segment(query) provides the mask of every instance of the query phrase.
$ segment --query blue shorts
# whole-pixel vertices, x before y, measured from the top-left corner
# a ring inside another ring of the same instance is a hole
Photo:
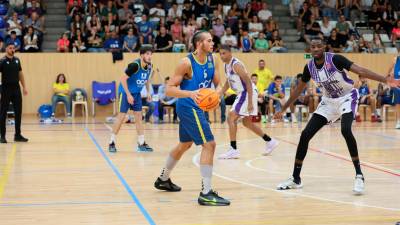
[[[400,104],[400,88],[392,88],[394,96],[393,101],[394,104]]]
[[[214,141],[214,137],[211,131],[210,126],[206,119],[204,112],[202,110],[188,106],[180,106],[178,105],[176,109],[178,117],[180,121],[179,126],[179,136],[180,142],[193,142],[197,145],[201,145],[209,142]]]
[[[140,93],[132,93],[133,99],[134,97],[134,101],[133,105],[129,104],[127,98],[127,96],[125,92],[120,92],[119,95],[119,112],[123,113],[127,113],[129,109],[133,110],[134,111],[142,111],[142,101]]]

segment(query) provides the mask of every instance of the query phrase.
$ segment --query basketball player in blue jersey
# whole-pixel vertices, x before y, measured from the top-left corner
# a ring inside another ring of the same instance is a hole
[[[236,159],[240,157],[240,154],[236,144],[237,124],[238,119],[242,117],[242,122],[245,127],[252,131],[264,140],[266,143],[263,155],[269,155],[278,144],[278,141],[270,137],[262,131],[260,127],[257,126],[252,122],[251,117],[257,115],[258,101],[258,94],[256,85],[251,82],[250,77],[243,63],[236,58],[232,56],[231,49],[229,46],[223,45],[220,49],[220,55],[221,59],[224,63],[224,68],[226,77],[226,81],[223,87],[218,93],[222,96],[230,88],[236,92],[237,96],[228,115],[228,119],[230,142],[230,149],[217,157],[220,159]]]
[[[118,90],[119,94],[119,113],[114,124],[111,135],[109,145],[109,152],[116,152],[117,150],[115,144],[116,140],[115,139],[125,118],[126,114],[129,109],[133,110],[138,138],[138,144],[137,151],[142,152],[150,152],[154,150],[144,141],[144,129],[142,121],[142,101],[140,92],[145,85],[148,93],[150,93],[150,84],[149,80],[152,72],[151,57],[152,59],[152,49],[147,47],[142,47],[140,50],[140,58],[129,64],[124,74],[121,78]],[[149,101],[151,101],[151,96],[148,95]]]
[[[292,177],[278,185],[277,189],[281,190],[301,188],[303,185],[301,181],[300,174],[304,159],[307,152],[309,142],[316,133],[325,125],[329,122],[334,122],[341,117],[341,132],[346,141],[356,173],[353,191],[356,194],[362,194],[364,190],[364,177],[361,170],[356,140],[353,135],[351,128],[357,109],[359,96],[358,91],[354,86],[354,82],[348,76],[346,71],[351,71],[363,77],[381,82],[387,83],[392,86],[399,86],[399,81],[381,76],[365,68],[359,66],[341,55],[325,52],[326,46],[324,41],[318,37],[314,37],[311,42],[311,52],[313,57],[304,68],[302,77],[297,87],[291,94],[288,101],[284,105],[281,112],[275,113],[275,118],[279,119],[287,109],[298,97],[306,87],[311,78],[321,89],[323,94],[321,102],[301,134],[300,140],[297,149]]]
[[[203,111],[199,107],[197,103],[202,97],[198,90],[204,88],[210,88],[213,82],[216,88],[219,83],[218,64],[212,54],[213,48],[213,43],[211,34],[205,31],[201,31],[194,34],[192,41],[195,51],[184,58],[180,62],[177,66],[174,74],[167,85],[165,95],[178,98],[176,105],[177,114],[180,120],[179,127],[179,143],[170,153],[167,158],[166,164],[161,173],[154,184],[156,189],[174,192],[182,190],[170,180],[170,173],[182,156],[193,144],[202,146],[202,150],[200,160],[200,170],[202,178],[202,190],[198,198],[199,205],[218,206],[223,206],[230,205],[229,201],[219,196],[211,187],[211,182],[213,166],[213,160],[216,144],[212,133]]]
[[[395,127],[396,129],[400,129],[400,88],[398,87],[396,88],[392,88],[393,94],[393,104],[395,104],[396,110],[396,117],[397,122]],[[396,56],[398,57],[395,57],[393,62],[390,68],[388,73],[390,77],[394,77],[394,79],[399,80],[400,80],[400,55]]]

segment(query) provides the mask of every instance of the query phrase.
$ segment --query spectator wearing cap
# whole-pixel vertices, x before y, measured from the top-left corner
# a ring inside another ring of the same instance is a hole
[[[15,49],[15,52],[19,52],[21,48],[21,42],[17,36],[15,31],[11,31],[11,34],[9,38],[7,39],[6,44],[7,45],[14,45]]]

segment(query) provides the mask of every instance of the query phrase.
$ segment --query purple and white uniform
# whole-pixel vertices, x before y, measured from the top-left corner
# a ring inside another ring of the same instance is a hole
[[[349,78],[345,70],[349,71],[351,66],[353,63],[343,56],[330,53],[324,53],[325,61],[323,65],[316,65],[314,60],[310,60],[307,64],[304,69],[302,80],[307,83],[311,79],[315,82],[322,92],[322,99],[315,112],[315,113],[325,117],[329,122],[333,122],[340,118],[342,114],[352,112],[355,117],[358,105],[359,94],[358,91],[354,86],[354,81]]]
[[[252,99],[253,107],[253,111],[248,113],[248,97],[247,88],[244,82],[240,77],[234,70],[234,65],[239,63],[241,65],[245,68],[242,62],[240,62],[236,57],[232,57],[231,61],[227,64],[225,64],[225,74],[231,88],[236,92],[237,96],[232,106],[231,110],[236,112],[238,115],[243,116],[257,115],[257,97],[258,95],[256,87],[252,82],[253,94]]]

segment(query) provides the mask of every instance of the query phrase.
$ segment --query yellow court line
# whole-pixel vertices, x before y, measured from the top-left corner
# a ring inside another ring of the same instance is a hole
[[[7,184],[9,176],[15,160],[16,150],[17,149],[15,143],[12,148],[12,150],[7,159],[6,165],[5,166],[2,172],[3,176],[1,177],[0,178],[0,203],[3,196],[6,184]]]

